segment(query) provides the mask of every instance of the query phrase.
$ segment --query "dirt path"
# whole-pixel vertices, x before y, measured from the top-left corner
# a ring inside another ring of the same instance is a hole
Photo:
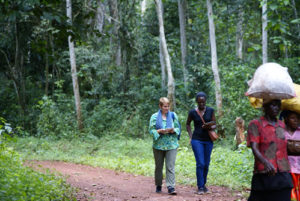
[[[117,172],[101,168],[63,162],[57,161],[31,161],[26,164],[30,166],[46,168],[52,171],[61,173],[62,175],[66,176],[66,181],[74,187],[78,189],[77,199],[81,201],[157,201],[163,201],[167,200],[178,201],[235,201],[239,200],[243,201],[247,199],[242,199],[241,194],[237,192],[233,192],[224,187],[212,186],[208,186],[212,193],[203,195],[198,195],[194,193],[195,189],[194,187],[178,185],[176,186],[177,196],[169,196],[165,187],[163,185],[163,193],[159,194],[154,192],[155,188],[153,177],[147,177],[138,175],[134,175],[122,172]]]

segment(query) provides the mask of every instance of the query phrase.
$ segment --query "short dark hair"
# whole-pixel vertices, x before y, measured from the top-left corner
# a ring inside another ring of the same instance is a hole
[[[280,115],[280,119],[285,119],[286,120],[291,114],[295,114],[299,117],[300,116],[297,112],[289,110],[283,110]]]
[[[198,92],[196,95],[196,103],[199,97],[204,97],[206,100],[206,94],[203,92]]]

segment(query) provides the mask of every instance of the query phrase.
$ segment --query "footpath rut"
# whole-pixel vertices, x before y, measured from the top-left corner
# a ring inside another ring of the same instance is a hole
[[[167,190],[165,186],[163,186],[163,192],[159,194],[155,193],[154,178],[121,172],[95,167],[58,161],[28,161],[26,165],[42,171],[45,169],[49,169],[53,172],[62,174],[70,185],[78,189],[77,196],[76,195],[78,201],[163,201],[167,200],[176,201],[243,201],[247,200],[241,197],[241,193],[232,191],[225,187],[213,186],[209,186],[209,188],[212,193],[201,195],[195,194],[195,187],[179,185],[176,186],[177,196],[172,196],[167,194]]]

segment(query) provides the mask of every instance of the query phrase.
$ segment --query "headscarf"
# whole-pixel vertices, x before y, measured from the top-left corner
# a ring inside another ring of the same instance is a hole
[[[200,97],[204,97],[206,99],[207,96],[206,95],[204,92],[198,92],[196,95],[196,101],[197,103],[197,99]]]
[[[160,129],[163,128],[162,119],[162,115],[161,110],[159,110],[157,115],[156,122],[156,129]],[[167,119],[166,120],[166,128],[170,128],[174,127],[172,125],[172,112],[168,111],[168,113],[166,115]]]

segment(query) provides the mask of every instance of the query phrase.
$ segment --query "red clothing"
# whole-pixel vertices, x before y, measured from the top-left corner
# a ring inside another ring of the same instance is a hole
[[[300,174],[292,173],[291,174],[293,179],[293,183],[294,187],[292,190],[291,195],[291,200],[294,201],[299,201],[300,199]]]
[[[249,123],[248,130],[247,142],[247,146],[250,147],[251,142],[254,142],[258,144],[258,148],[263,157],[273,164],[274,168],[275,168],[276,172],[286,172],[290,171],[290,168],[288,160],[287,149],[287,143],[285,137],[284,130],[285,126],[283,122],[279,120],[273,125],[267,121],[264,117],[259,117],[261,118],[257,120],[253,120]],[[264,165],[255,157],[254,173],[266,173]]]

